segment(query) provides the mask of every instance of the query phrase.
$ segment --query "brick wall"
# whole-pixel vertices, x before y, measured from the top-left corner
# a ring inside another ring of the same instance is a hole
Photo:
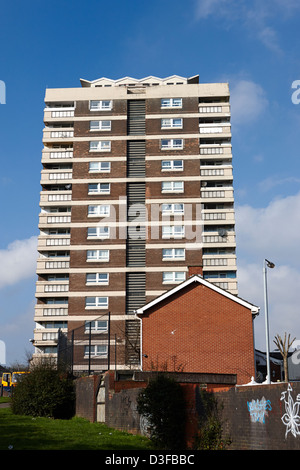
[[[221,412],[224,434],[233,440],[228,450],[300,450],[300,430],[297,426],[300,416],[300,402],[297,398],[300,393],[300,383],[296,382],[267,385],[243,386],[234,386],[233,376],[207,374],[187,374],[177,374],[177,378],[184,390],[187,411],[186,434],[188,443],[192,447],[197,427],[199,410],[198,405],[199,389],[205,387],[207,391],[213,392],[218,402]],[[140,390],[147,385],[147,373],[136,373],[137,380],[130,379],[115,381],[113,372],[107,372],[104,377],[106,393],[105,414],[105,423],[110,427],[134,433],[145,434],[145,424],[137,412],[136,400]],[[98,388],[102,376],[91,376],[76,380],[76,415],[95,422],[97,418],[96,405]],[[289,406],[292,414],[289,414]]]
[[[300,420],[300,406],[297,397],[300,392],[300,382],[294,382],[289,384],[285,383],[281,383],[269,385],[260,385],[240,387],[235,387],[228,391],[215,394],[220,404],[224,405],[222,418],[226,432],[230,435],[232,442],[230,449],[235,450],[300,450],[300,430],[297,425]],[[287,413],[288,407],[292,414]],[[289,406],[285,404],[289,400]],[[295,426],[291,426],[294,422]]]
[[[142,341],[142,353],[147,356],[143,360],[143,371],[154,369],[175,371],[228,374],[237,373],[237,384],[247,384],[255,374],[253,342],[252,313],[249,309],[203,285],[197,283],[193,283],[150,309],[141,315],[143,336]]]

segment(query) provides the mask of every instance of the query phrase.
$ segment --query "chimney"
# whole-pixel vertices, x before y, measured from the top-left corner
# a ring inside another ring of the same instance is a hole
[[[201,275],[199,276],[203,277],[203,270],[202,266],[188,266],[188,276],[190,277],[194,275]]]

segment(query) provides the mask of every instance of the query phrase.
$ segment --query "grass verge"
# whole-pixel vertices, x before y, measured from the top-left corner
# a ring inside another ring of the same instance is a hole
[[[84,419],[76,417],[70,420],[55,420],[47,418],[34,418],[27,416],[14,415],[9,408],[2,408],[0,411],[0,427],[1,431],[0,450],[6,450],[10,449],[17,450],[151,450],[151,444],[149,440],[142,436],[134,435],[112,429],[101,423],[91,423]]]

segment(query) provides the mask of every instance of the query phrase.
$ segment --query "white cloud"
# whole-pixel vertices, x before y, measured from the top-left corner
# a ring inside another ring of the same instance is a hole
[[[8,248],[0,250],[0,288],[15,284],[22,280],[27,279],[34,275],[36,270],[37,252],[37,237],[34,236],[24,240],[17,240],[8,245]]]
[[[258,118],[266,109],[268,105],[268,101],[264,89],[258,84],[250,80],[240,79],[242,80],[233,80],[231,87],[231,109],[232,123],[236,125],[248,123]]]
[[[300,225],[300,192],[296,195],[275,199],[265,208],[254,208],[248,205],[240,206],[236,206],[236,216],[237,246],[249,260],[258,259],[270,258],[275,257],[274,261],[284,265],[289,264],[292,266],[300,266],[300,256],[299,243],[300,235],[299,231]]]
[[[272,201],[266,208],[254,208],[250,206],[241,206],[236,208],[236,218],[239,295],[249,301],[261,307],[261,313],[255,321],[255,336],[256,346],[260,349],[265,350],[265,328],[263,274],[263,262],[266,257],[275,263],[275,269],[267,269],[268,283],[268,288],[270,335],[270,345],[271,349],[275,348],[273,341],[276,334],[284,335],[285,331],[300,340],[300,324],[298,320],[300,307],[300,255],[299,244],[300,210],[300,193],[293,196],[286,197]]]
[[[286,21],[299,10],[300,6],[298,0],[263,0],[265,1],[253,0],[250,2],[247,0],[240,0],[237,2],[233,0],[196,0],[195,15],[196,19],[201,20],[206,19],[212,15],[216,18],[220,18],[224,20],[223,27],[227,27],[235,22],[247,29],[250,36],[254,35],[263,45],[272,51],[278,53],[282,52],[280,46],[277,32],[269,23],[275,17],[281,21]]]
[[[268,191],[274,187],[286,184],[290,185],[293,184],[300,184],[300,178],[298,177],[293,176],[287,177],[274,176],[270,176],[259,183],[259,188],[263,191]]]

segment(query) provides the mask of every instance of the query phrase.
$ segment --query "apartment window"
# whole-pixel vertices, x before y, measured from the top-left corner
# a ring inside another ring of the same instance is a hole
[[[108,321],[106,320],[98,320],[94,321],[86,321],[85,324],[85,333],[89,333],[91,330],[91,333],[100,333],[107,332],[108,330]]]
[[[173,226],[162,226],[162,238],[170,239],[171,238],[183,238],[185,233],[184,226],[175,225]]]
[[[161,187],[162,192],[183,192],[184,190],[184,182],[182,181],[163,181]]]
[[[108,285],[109,283],[109,274],[107,273],[88,273],[86,276],[86,284],[93,284]]]
[[[103,161],[99,162],[90,162],[89,165],[89,172],[110,172],[111,168],[111,163],[107,161]]]
[[[110,206],[108,205],[89,205],[88,208],[88,216],[102,217],[106,217],[110,215]]]
[[[164,150],[179,149],[183,149],[183,139],[162,139],[161,142],[161,149]]]
[[[182,128],[183,126],[183,119],[181,118],[164,118],[162,119],[161,120],[161,127],[162,129],[169,128]]]
[[[163,272],[163,283],[179,283],[184,281],[186,276],[186,273],[184,272],[177,271],[173,272]]]
[[[112,108],[112,101],[110,100],[91,100],[90,103],[90,109],[91,111],[104,110],[111,110]]]
[[[103,309],[108,308],[108,297],[86,297],[85,302],[85,307],[88,308],[96,308]]]
[[[175,215],[184,214],[184,204],[162,204],[162,214],[165,215]]]
[[[90,121],[90,131],[110,131],[111,129],[111,121],[109,120],[99,120],[97,121]]]
[[[108,346],[106,345],[93,345],[89,346],[85,346],[85,353],[84,351],[85,357],[93,357],[98,358],[107,357],[107,352]]]
[[[182,171],[183,169],[183,160],[163,160],[161,163],[161,168],[162,170],[173,171]]]
[[[95,227],[88,227],[87,233],[87,237],[90,238],[95,238],[104,239],[109,238],[109,227],[102,226],[99,226]]]
[[[63,304],[64,305],[68,305],[68,298],[46,298],[44,302],[44,303],[48,305],[51,304],[59,305]]]
[[[89,151],[92,152],[110,152],[111,150],[111,142],[109,141],[91,141],[90,144]]]
[[[104,262],[109,261],[109,250],[105,250],[107,249],[103,250],[88,250],[87,253],[87,261],[100,261]]]
[[[181,108],[182,106],[182,98],[163,98],[165,99],[161,99],[161,108]]]
[[[236,278],[236,272],[232,271],[224,272],[213,271],[215,272],[207,272],[203,274],[204,279],[208,279],[223,278],[232,278],[232,279]]]
[[[162,259],[165,260],[184,260],[185,258],[185,249],[181,248],[169,248],[167,249],[163,249],[162,252]]]
[[[88,193],[91,194],[110,194],[110,183],[92,183],[88,185]]]

